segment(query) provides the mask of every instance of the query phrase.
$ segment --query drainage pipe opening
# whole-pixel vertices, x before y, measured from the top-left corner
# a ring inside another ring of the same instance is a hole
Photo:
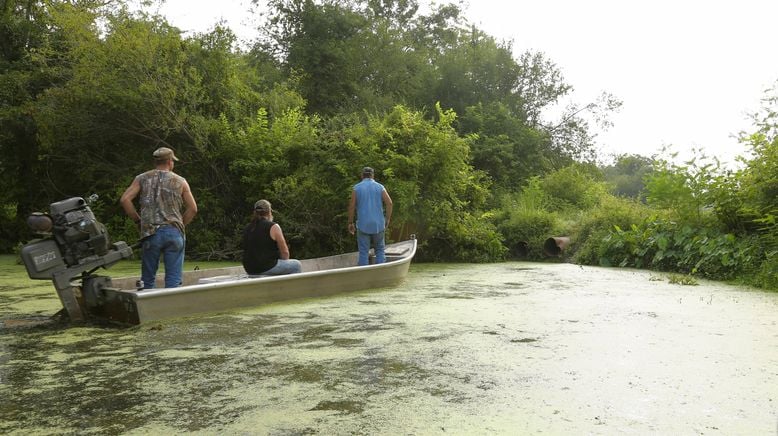
[[[549,256],[560,256],[564,252],[565,248],[569,245],[570,241],[570,237],[551,237],[545,240],[543,249],[545,254]]]

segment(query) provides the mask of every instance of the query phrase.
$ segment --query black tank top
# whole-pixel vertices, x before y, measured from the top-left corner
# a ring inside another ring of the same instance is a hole
[[[270,236],[270,229],[275,223],[266,219],[260,219],[255,222],[250,223],[244,230],[243,237],[243,252],[242,263],[247,273],[251,275],[261,274],[275,266],[279,257],[279,251],[276,243]]]

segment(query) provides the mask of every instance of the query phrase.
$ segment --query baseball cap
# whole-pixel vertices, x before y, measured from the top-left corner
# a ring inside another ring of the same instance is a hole
[[[257,201],[254,205],[254,209],[255,211],[264,212],[270,212],[271,210],[271,203],[266,200],[262,199]]]
[[[172,149],[165,147],[160,147],[154,151],[153,156],[155,160],[166,160],[171,159],[175,161],[179,160],[175,155]]]

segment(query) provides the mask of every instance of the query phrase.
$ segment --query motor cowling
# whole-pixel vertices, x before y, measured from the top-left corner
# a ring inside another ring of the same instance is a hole
[[[22,248],[21,256],[31,278],[38,279],[50,278],[58,271],[100,261],[111,251],[117,250],[116,244],[111,244],[106,228],[95,217],[87,202],[82,197],[74,197],[50,204],[49,214],[34,213],[27,220],[28,225],[40,238],[29,243]]]
[[[69,267],[90,261],[97,257],[104,255],[109,249],[109,238],[105,226],[97,221],[93,213],[83,198],[76,197],[50,204],[50,212],[53,222],[53,236],[62,250],[65,262]]]

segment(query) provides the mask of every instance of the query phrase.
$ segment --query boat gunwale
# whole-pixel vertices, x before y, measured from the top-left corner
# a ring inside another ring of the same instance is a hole
[[[282,281],[295,281],[323,276],[340,275],[351,272],[357,271],[378,270],[398,267],[405,263],[410,263],[414,256],[417,248],[417,239],[409,239],[395,244],[410,243],[410,248],[398,258],[384,263],[359,266],[358,265],[304,272],[286,275],[275,276],[249,277],[210,283],[195,284],[173,288],[158,288],[145,290],[125,289],[116,289],[116,291],[133,295],[139,300],[172,295],[206,291],[216,288],[220,289],[257,284],[272,283]]]

